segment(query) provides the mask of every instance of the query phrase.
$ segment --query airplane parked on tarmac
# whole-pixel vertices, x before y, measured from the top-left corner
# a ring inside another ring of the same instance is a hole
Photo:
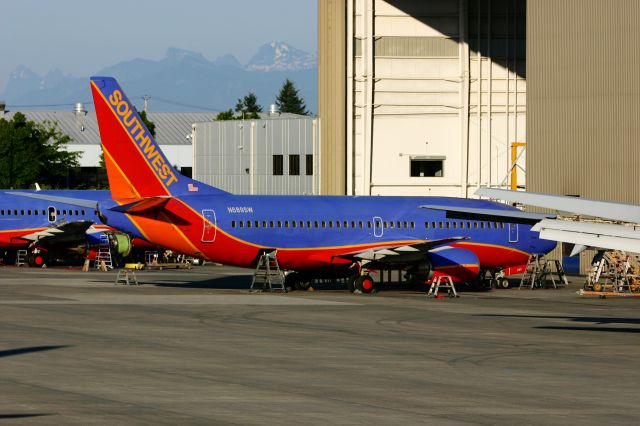
[[[286,277],[287,287],[306,288],[314,277],[350,277],[349,287],[370,293],[376,284],[368,272],[380,269],[397,269],[406,271],[411,278],[422,283],[437,274],[446,274],[456,282],[476,282],[488,272],[494,276],[505,268],[524,265],[532,254],[548,253],[556,244],[539,239],[537,233],[531,231],[531,224],[550,216],[523,212],[503,204],[480,200],[441,197],[257,196],[234,195],[181,175],[170,164],[148,131],[115,79],[108,77],[91,77],[91,85],[113,201],[99,201],[97,207],[90,200],[82,205],[96,207],[104,223],[175,251],[229,265],[254,268],[262,254],[275,251],[280,266],[289,272]]]
[[[532,228],[540,233],[541,238],[574,244],[574,248],[571,255],[577,254],[589,247],[604,249],[619,250],[636,253],[640,253],[640,206],[627,204],[567,196],[504,190],[493,188],[482,188],[476,191],[476,195],[520,203],[593,218],[599,218],[619,222],[627,222],[627,225],[616,223],[599,223],[595,222],[559,220],[551,218],[544,218]]]
[[[27,249],[27,263],[32,266],[43,266],[51,259],[64,257],[70,253],[85,255],[99,245],[101,236],[107,235],[113,252],[123,256],[127,255],[132,248],[128,235],[118,232],[100,222],[95,207],[98,202],[112,199],[109,191],[73,190],[11,191],[0,191],[0,251],[13,251],[19,249]],[[93,199],[94,207],[81,207],[50,199],[46,200],[34,198],[15,197],[17,193],[27,196],[31,194],[54,197]]]

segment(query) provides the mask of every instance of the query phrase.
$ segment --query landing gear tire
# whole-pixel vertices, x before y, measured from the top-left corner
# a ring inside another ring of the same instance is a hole
[[[375,289],[375,283],[373,279],[370,275],[364,275],[357,278],[354,283],[355,288],[361,292],[365,294],[372,293]]]
[[[352,277],[348,277],[346,281],[346,287],[347,291],[352,292],[355,290],[355,281],[360,277],[356,276],[350,276]]]
[[[29,255],[28,259],[28,263],[30,267],[41,267],[46,263],[46,259],[44,255],[41,253],[37,253],[33,254],[33,253]]]
[[[301,277],[299,273],[295,272],[291,272],[286,275],[284,280],[285,288],[288,291],[298,290],[298,286],[301,279]]]
[[[507,289],[510,287],[510,283],[508,279],[503,277],[497,280],[498,286],[498,287],[503,289]]]
[[[311,287],[311,281],[309,280],[300,279],[294,283],[294,286],[295,290],[304,291],[308,291]]]

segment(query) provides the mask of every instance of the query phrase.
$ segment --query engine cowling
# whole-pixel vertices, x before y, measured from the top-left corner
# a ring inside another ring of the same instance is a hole
[[[454,282],[473,282],[478,278],[480,270],[480,263],[476,254],[469,250],[463,248],[447,247],[439,248],[429,252],[429,260],[433,266],[434,274],[450,276]]]

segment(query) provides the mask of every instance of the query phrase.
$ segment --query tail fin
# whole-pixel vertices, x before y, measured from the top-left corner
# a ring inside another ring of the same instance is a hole
[[[226,192],[181,175],[172,166],[140,118],[134,107],[113,77],[91,77],[91,86],[101,138],[104,158],[113,199],[137,199],[158,196],[173,196],[197,192],[218,193],[222,194]]]

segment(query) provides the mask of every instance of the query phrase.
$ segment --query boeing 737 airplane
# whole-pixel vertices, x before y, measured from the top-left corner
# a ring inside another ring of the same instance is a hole
[[[617,222],[626,222],[626,224],[614,223],[601,223],[584,221],[560,220],[548,218],[542,220],[534,226],[534,230],[540,232],[541,238],[574,244],[572,255],[577,254],[589,247],[604,249],[619,250],[635,253],[640,253],[640,206],[627,204],[567,196],[504,190],[492,188],[482,188],[476,191],[476,195],[509,201],[595,218],[599,218]]]
[[[101,235],[111,234],[110,243],[117,254],[126,255],[132,246],[127,235],[113,232],[112,228],[101,224],[94,207],[80,207],[58,201],[33,198],[15,197],[16,192],[23,195],[38,194],[54,197],[79,198],[93,200],[94,204],[111,199],[110,191],[68,190],[47,190],[43,191],[0,191],[0,250],[28,249],[27,261],[32,266],[41,266],[53,258],[63,256],[69,253],[84,254],[99,244]]]
[[[368,272],[380,269],[403,269],[414,280],[424,282],[439,274],[446,274],[457,282],[476,282],[486,272],[494,274],[506,268],[526,264],[531,254],[548,253],[556,244],[538,238],[538,233],[531,231],[531,224],[550,216],[523,212],[506,205],[487,201],[441,197],[256,196],[234,195],[181,175],[172,167],[148,131],[115,79],[108,77],[91,77],[91,85],[113,201],[80,204],[96,207],[105,224],[175,251],[228,265],[253,268],[262,254],[275,251],[280,266],[287,271],[286,286],[306,288],[314,277],[352,277],[349,287],[370,293],[376,284]]]

